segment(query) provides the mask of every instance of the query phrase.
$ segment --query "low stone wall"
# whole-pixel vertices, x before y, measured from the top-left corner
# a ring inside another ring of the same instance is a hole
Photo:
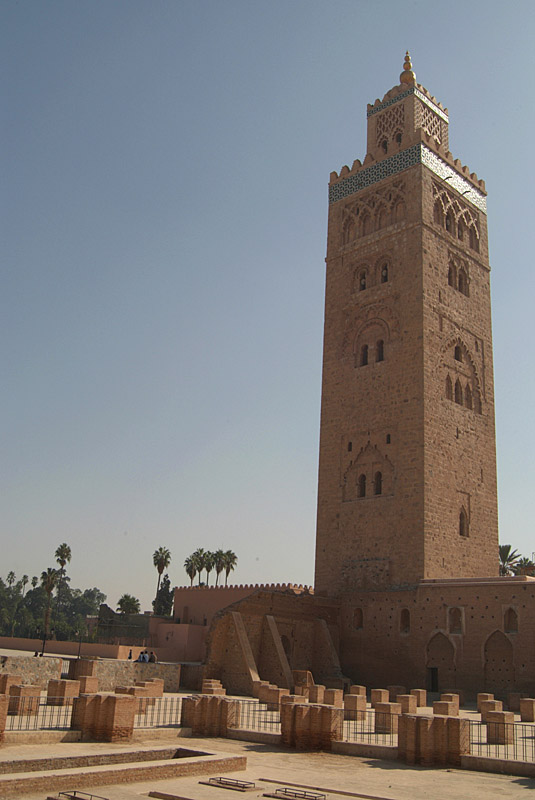
[[[7,673],[16,675],[20,677],[23,684],[38,685],[42,690],[46,689],[49,680],[60,679],[62,667],[62,658],[23,656],[0,656],[0,675]]]
[[[164,680],[164,692],[178,692],[180,685],[181,666],[177,664],[153,663],[141,663],[130,661],[100,660],[91,660],[81,659],[70,663],[69,678],[76,680],[85,675],[90,675],[98,678],[98,685],[99,691],[114,691],[116,686],[133,686],[136,681],[145,681],[157,678]]]

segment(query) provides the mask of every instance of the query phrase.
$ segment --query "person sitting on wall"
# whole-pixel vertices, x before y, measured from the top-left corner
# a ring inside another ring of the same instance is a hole
[[[148,659],[149,663],[157,663],[158,660],[156,655],[152,650]]]
[[[136,660],[136,662],[142,663],[146,660],[145,659],[144,651],[140,651],[140,652]]]

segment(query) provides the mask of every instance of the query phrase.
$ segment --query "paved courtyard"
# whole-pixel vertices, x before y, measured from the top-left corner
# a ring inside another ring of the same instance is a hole
[[[169,744],[218,753],[243,754],[247,756],[247,771],[227,773],[232,777],[256,782],[256,789],[246,795],[252,798],[261,797],[265,792],[293,784],[305,789],[325,792],[328,800],[342,797],[373,798],[384,800],[489,800],[493,798],[514,798],[527,797],[529,790],[535,789],[534,779],[448,769],[430,769],[408,766],[394,762],[324,753],[299,753],[257,743],[222,739],[196,738],[178,738],[176,734],[123,746],[106,744],[56,743],[33,745],[5,745],[0,748],[0,761],[18,758],[49,758],[90,753],[98,753]],[[206,786],[199,783],[200,777],[196,776],[109,786],[77,787],[110,800],[129,800],[146,797],[151,790],[194,800],[229,800],[237,795],[228,790]],[[44,800],[46,792],[23,795],[26,800]]]

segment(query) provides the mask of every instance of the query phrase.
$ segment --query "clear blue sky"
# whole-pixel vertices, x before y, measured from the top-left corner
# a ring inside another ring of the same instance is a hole
[[[530,556],[533,549],[535,425],[533,411],[533,224],[532,170],[535,3],[531,2],[377,2],[358,0],[143,0],[5,0],[0,7],[3,152],[1,338],[1,573],[38,574],[53,563],[54,549],[64,540],[72,546],[71,585],[101,587],[113,606],[124,591],[137,595],[148,609],[157,583],[151,553],[161,545],[172,550],[171,582],[186,583],[182,562],[196,547],[233,549],[239,556],[236,582],[313,581],[328,173],[366,154],[366,105],[398,83],[405,49],[410,48],[418,80],[449,108],[451,153],[487,181],[492,277],[501,538]]]

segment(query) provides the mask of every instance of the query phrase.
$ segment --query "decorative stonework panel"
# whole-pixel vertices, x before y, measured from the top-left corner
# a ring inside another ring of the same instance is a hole
[[[404,105],[398,105],[387,110],[377,118],[376,127],[376,142],[379,146],[383,140],[391,140],[396,132],[403,130],[405,124]]]
[[[456,190],[481,211],[486,214],[487,210],[486,197],[477,189],[423,144],[418,143],[360,171],[329,187],[329,203],[333,203],[338,201],[391,176],[395,175],[417,164],[423,163],[435,174],[444,180],[448,179],[448,185]]]
[[[416,88],[414,87],[403,92],[395,97],[383,103],[368,110],[367,115],[368,118],[393,105],[403,99],[413,94],[434,112],[446,122],[449,122],[447,114]]]

